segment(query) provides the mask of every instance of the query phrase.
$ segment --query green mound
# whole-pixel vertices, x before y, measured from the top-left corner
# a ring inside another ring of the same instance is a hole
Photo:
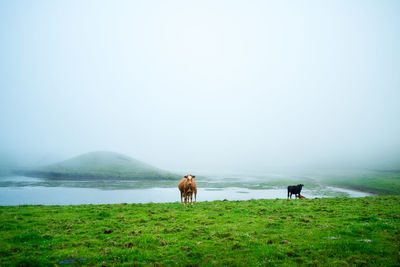
[[[156,180],[169,179],[175,179],[179,178],[178,176],[157,168],[150,165],[124,155],[112,152],[91,152],[54,164],[38,168],[25,172],[24,175],[56,179],[80,179],[84,180],[103,179],[141,180],[147,180],[152,179]]]

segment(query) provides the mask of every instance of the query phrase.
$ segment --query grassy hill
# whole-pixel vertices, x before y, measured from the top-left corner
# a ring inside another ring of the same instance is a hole
[[[54,164],[23,172],[25,175],[57,179],[81,179],[85,180],[96,179],[111,179],[134,180],[178,179],[179,176],[170,173],[134,159],[124,155],[112,152],[91,152]]]
[[[0,177],[5,176],[9,176],[13,174],[13,171],[21,167],[19,165],[18,163],[16,159],[15,161],[14,155],[11,155],[0,151]]]
[[[179,203],[58,206],[26,206],[0,207],[0,266],[52,266],[70,263],[74,265],[107,266],[272,266],[280,265],[289,266],[400,266],[400,196],[381,196],[383,197],[278,200],[218,201],[197,203],[192,206],[184,206]]]
[[[313,170],[303,173],[303,175],[311,179],[315,182],[329,186],[333,186],[368,192],[379,195],[400,195],[400,168],[394,168],[390,169],[381,169],[377,170],[367,169],[331,169]]]

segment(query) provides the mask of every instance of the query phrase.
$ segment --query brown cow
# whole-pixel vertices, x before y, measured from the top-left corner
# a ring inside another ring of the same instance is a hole
[[[196,184],[194,180],[195,176],[190,174],[189,174],[185,176],[184,177],[180,182],[178,186],[179,190],[180,190],[181,202],[182,203],[183,203],[182,198],[184,198],[184,200],[185,206],[188,202],[190,197],[191,204],[193,204],[193,199],[192,201],[193,196],[193,192],[195,196],[195,201],[196,203],[197,195],[197,188]]]
[[[306,197],[299,194],[299,198],[302,199],[306,199]]]

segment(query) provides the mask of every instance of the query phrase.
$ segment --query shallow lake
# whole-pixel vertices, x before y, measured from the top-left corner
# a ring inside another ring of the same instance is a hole
[[[102,184],[101,188],[93,188],[90,183],[82,182],[73,182],[63,181],[56,183],[50,182],[44,179],[24,177],[4,177],[0,179],[0,205],[23,205],[27,204],[56,205],[101,204],[127,203],[172,202],[180,201],[180,194],[175,183],[168,183],[162,187],[154,187],[148,186],[144,188],[136,188],[131,184],[125,189],[115,189],[115,181],[113,182],[114,187],[108,187]],[[204,184],[208,186],[198,187],[197,201],[232,200],[264,199],[287,198],[287,190],[284,186],[278,187],[272,187],[260,189],[256,189],[245,187],[233,187],[228,185],[224,187],[216,187],[211,184]],[[372,196],[369,193],[333,187],[314,187],[310,189],[304,188],[301,193],[308,198],[335,197],[357,197]]]

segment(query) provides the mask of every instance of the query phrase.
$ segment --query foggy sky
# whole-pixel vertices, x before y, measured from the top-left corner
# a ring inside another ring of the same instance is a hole
[[[90,151],[105,150],[120,152],[165,169],[187,171],[240,170],[265,170],[276,167],[293,167],[335,163],[352,164],[396,159],[400,154],[400,1],[390,1],[152,1],[0,1],[0,152],[35,158],[52,157],[62,159]]]

